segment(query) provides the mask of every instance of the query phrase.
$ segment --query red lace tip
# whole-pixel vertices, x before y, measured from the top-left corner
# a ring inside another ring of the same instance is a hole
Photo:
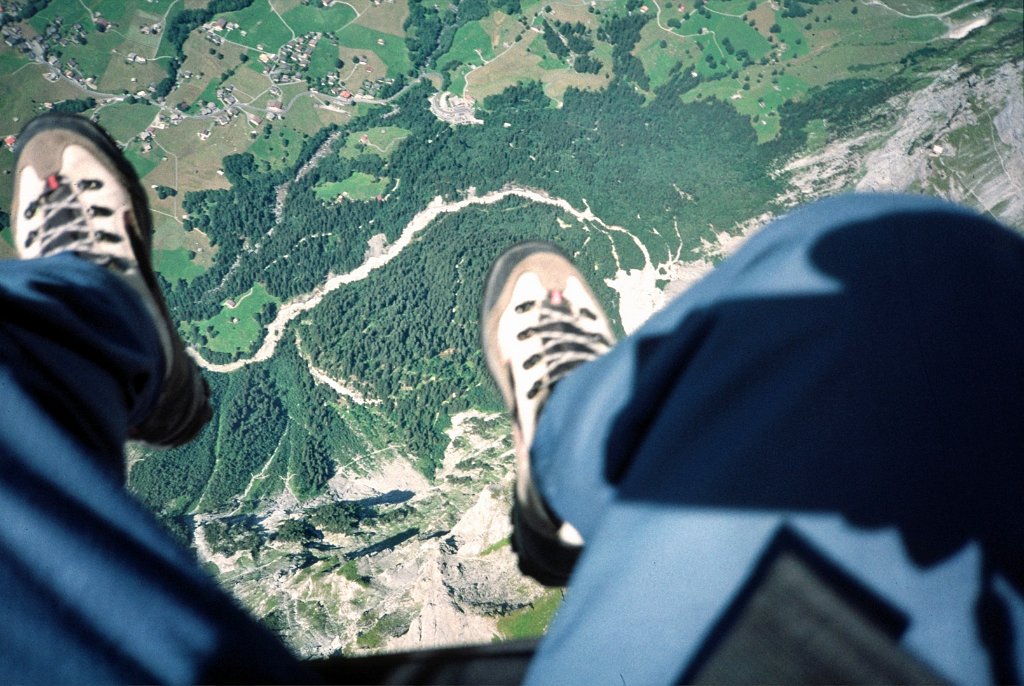
[[[551,290],[549,296],[550,300],[553,305],[560,305],[562,301],[562,292],[558,290]]]
[[[56,175],[51,175],[47,177],[46,182],[47,186],[50,191],[56,190],[59,186],[58,179]]]

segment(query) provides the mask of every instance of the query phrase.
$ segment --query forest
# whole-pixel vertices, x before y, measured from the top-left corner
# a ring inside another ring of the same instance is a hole
[[[192,444],[166,451],[147,451],[144,458],[134,465],[129,482],[133,491],[161,517],[172,520],[196,508],[209,512],[237,509],[281,490],[285,476],[292,491],[303,500],[321,491],[336,467],[369,450],[384,447],[393,428],[386,417],[368,417],[356,408],[349,412],[339,406],[336,393],[315,383],[294,346],[286,346],[268,363],[248,366],[228,376],[209,374],[215,417]]]
[[[437,195],[454,200],[472,186],[481,194],[512,183],[542,189],[640,236],[656,261],[675,251],[678,226],[684,255],[715,231],[728,230],[736,220],[770,210],[785,181],[766,172],[803,146],[807,122],[824,117],[837,128],[855,120],[904,86],[899,79],[839,81],[804,102],[784,106],[782,136],[760,146],[747,120],[720,102],[682,103],[680,96],[698,82],[680,68],[649,103],[624,79],[616,79],[602,92],[567,91],[558,110],[537,83],[525,83],[485,100],[479,112],[483,126],[453,127],[434,118],[427,106],[430,84],[415,84],[393,103],[398,113],[377,109],[340,129],[339,148],[349,132],[396,125],[411,132],[388,156],[328,154],[310,173],[295,181],[295,172],[336,129],[328,128],[306,141],[296,167],[272,173],[244,154],[223,160],[232,188],[184,195],[191,228],[203,229],[220,250],[213,268],[190,282],[165,283],[186,337],[196,337],[188,323],[213,316],[227,297],[236,297],[258,282],[283,301],[312,289],[332,273],[348,272],[363,261],[370,235],[382,233],[393,242],[410,219]],[[470,408],[500,408],[479,351],[477,322],[482,283],[490,262],[506,245],[528,236],[555,240],[595,273],[607,276],[614,272],[613,245],[622,268],[640,267],[643,257],[630,241],[581,225],[555,209],[513,197],[495,205],[479,206],[439,219],[381,273],[337,290],[289,328],[273,359],[228,375],[210,375],[218,415],[195,444],[164,453],[149,453],[131,472],[132,487],[149,504],[171,521],[200,505],[205,512],[248,507],[287,484],[300,498],[318,494],[339,465],[354,465],[369,451],[388,447],[413,457],[424,474],[433,474],[442,456],[451,414]],[[315,195],[317,185],[345,180],[355,172],[402,180],[385,201],[326,202]],[[357,405],[314,381],[302,356],[380,404]],[[276,187],[292,180],[280,221],[273,214]],[[599,297],[613,313],[614,296],[600,278],[593,281]],[[625,45],[639,28],[615,25]]]
[[[417,459],[420,470],[431,476],[442,459],[450,415],[471,408],[499,410],[501,406],[486,371],[479,344],[478,315],[481,304],[483,275],[503,248],[527,237],[555,240],[585,264],[606,261],[607,242],[594,238],[586,248],[588,234],[578,226],[571,230],[559,229],[560,212],[551,207],[534,205],[515,197],[493,205],[470,208],[456,215],[446,215],[429,229],[429,236],[411,245],[389,267],[388,278],[359,281],[324,298],[302,330],[302,341],[319,366],[342,378],[358,380],[368,396],[382,401],[382,410],[397,418],[397,437]],[[598,288],[608,308],[613,305],[611,292],[600,282]]]
[[[686,230],[686,248],[696,247],[708,224],[727,228],[734,217],[757,213],[777,192],[781,184],[758,171],[769,167],[783,145],[758,146],[747,121],[719,102],[681,103],[677,96],[695,82],[678,74],[649,105],[627,85],[617,81],[601,94],[568,90],[561,109],[553,109],[537,83],[516,87],[484,101],[485,126],[453,128],[433,117],[427,106],[428,84],[413,85],[398,101],[400,116],[386,120],[378,112],[359,120],[359,129],[396,124],[412,132],[386,160],[370,153],[354,158],[328,155],[312,172],[292,184],[281,220],[276,225],[273,211],[275,188],[289,178],[290,172],[260,172],[248,154],[224,159],[225,175],[234,183],[231,189],[186,194],[183,205],[190,218],[185,226],[203,230],[220,251],[216,265],[193,281],[169,284],[171,304],[184,320],[201,320],[217,314],[224,299],[245,292],[256,280],[265,283],[272,294],[284,300],[307,291],[322,282],[328,272],[343,273],[361,264],[369,237],[382,232],[393,241],[408,221],[436,195],[451,199],[473,186],[483,193],[513,183],[544,189],[582,208],[584,198],[603,220],[622,226],[641,225],[671,232],[674,219]],[[343,180],[356,172],[403,180],[386,202],[325,202],[313,190],[322,183]],[[305,143],[310,155],[325,137],[316,136]],[[650,199],[636,212],[632,207],[638,194]],[[685,190],[695,200],[682,204],[677,187]],[[311,233],[322,237],[303,241]]]

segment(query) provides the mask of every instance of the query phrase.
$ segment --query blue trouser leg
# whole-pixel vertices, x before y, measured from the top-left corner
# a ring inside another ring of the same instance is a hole
[[[918,198],[856,195],[818,203],[778,220],[605,356],[576,370],[557,387],[542,413],[532,453],[537,485],[555,511],[579,529],[587,543],[564,608],[535,667],[534,678],[572,675],[581,682],[598,673],[632,674],[635,680],[671,680],[683,673],[700,640],[780,522],[794,525],[841,564],[884,593],[912,617],[905,641],[952,678],[1005,677],[1006,651],[1014,652],[1018,673],[1023,662],[1024,500],[1024,240],[990,221],[940,202]],[[1016,634],[1001,657],[980,647],[991,639],[958,598],[974,599],[984,578],[999,589]],[[941,616],[924,602],[926,581],[941,568],[956,613]],[[856,542],[874,550],[862,535],[898,532],[869,559],[858,559]],[[630,632],[646,638],[642,655],[630,655]],[[903,574],[905,587],[884,578]]]
[[[0,630],[0,682],[188,682],[237,678],[260,680],[297,678],[292,659],[279,643],[254,624],[199,571],[195,563],[123,489],[123,446],[128,426],[144,418],[160,389],[164,365],[155,329],[136,294],[117,277],[92,264],[66,254],[41,260],[0,262],[0,587],[3,626]]]
[[[119,472],[123,470],[121,456],[128,424],[140,421],[156,399],[162,377],[162,357],[156,332],[134,294],[122,287],[118,279],[91,264],[68,254],[44,260],[0,262],[0,311],[2,318],[0,357],[6,377],[2,420],[12,432],[10,439],[36,443],[48,441],[52,432],[14,432],[22,423],[33,405],[45,412],[56,430],[98,454],[112,458],[105,466]],[[17,394],[32,399],[32,403],[13,401]]]

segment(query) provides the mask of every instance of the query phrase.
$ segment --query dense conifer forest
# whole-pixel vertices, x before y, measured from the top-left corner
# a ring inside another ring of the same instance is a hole
[[[452,127],[433,116],[427,106],[430,84],[414,84],[388,109],[380,108],[342,128],[338,148],[348,132],[397,125],[411,132],[389,156],[327,154],[311,172],[295,182],[295,172],[335,131],[331,127],[308,139],[295,168],[273,172],[246,154],[225,158],[223,167],[232,188],[187,194],[183,201],[191,227],[206,232],[219,251],[213,268],[189,282],[164,283],[175,311],[188,323],[216,315],[225,299],[243,293],[258,281],[282,301],[310,291],[332,273],[345,273],[364,261],[369,237],[382,233],[393,242],[412,217],[438,195],[453,201],[474,186],[479,194],[513,184],[542,189],[639,236],[656,259],[665,259],[679,229],[684,253],[734,221],[770,210],[785,181],[764,172],[801,147],[806,123],[821,116],[837,123],[858,119],[900,87],[896,81],[844,81],[831,85],[826,94],[784,108],[783,136],[759,146],[748,122],[721,102],[683,103],[680,96],[697,83],[682,69],[648,101],[625,76],[600,92],[568,91],[558,110],[535,82],[514,87],[482,103],[483,126]],[[494,205],[473,207],[437,220],[379,276],[345,286],[290,326],[273,359],[225,376],[210,374],[219,414],[196,443],[174,451],[150,454],[132,471],[132,485],[145,501],[172,518],[202,503],[203,511],[240,506],[281,488],[287,474],[293,491],[304,498],[319,492],[337,467],[388,445],[414,458],[424,474],[432,475],[442,457],[451,414],[469,408],[498,409],[499,403],[479,351],[477,326],[482,284],[489,264],[505,246],[528,237],[557,241],[586,268],[608,276],[615,268],[612,247],[623,269],[642,267],[642,256],[630,239],[583,226],[557,209],[512,197]],[[325,202],[313,192],[320,183],[346,179],[355,172],[401,180],[385,201]],[[302,351],[316,366],[364,393],[373,403],[359,405],[314,382],[294,341],[301,335]],[[204,348],[202,333],[183,324],[183,332],[213,362],[232,359]],[[291,180],[280,221],[273,216],[277,187]],[[594,285],[606,308],[615,313],[614,295],[598,277]],[[638,27],[613,23],[617,44],[627,44]]]

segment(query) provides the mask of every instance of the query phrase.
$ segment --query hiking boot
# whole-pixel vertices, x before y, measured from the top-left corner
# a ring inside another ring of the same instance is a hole
[[[114,142],[101,128],[80,117],[47,113],[29,122],[18,139],[16,177],[11,215],[16,249],[22,259],[46,257],[67,251],[116,273],[140,295],[159,335],[165,366],[161,393],[149,416],[140,424],[130,428],[128,437],[162,447],[173,447],[190,441],[210,418],[209,389],[177,333],[156,280],[151,261],[151,221],[145,194],[135,173]]]
[[[561,519],[546,505],[530,475],[530,452],[539,416],[555,384],[578,366],[607,352],[615,341],[607,318],[581,274],[554,244],[535,241],[515,245],[497,259],[488,276],[482,309],[482,344],[487,363],[512,416],[516,449],[516,482],[513,509],[513,542],[522,572],[549,586],[565,585],[584,542],[574,527]]]

